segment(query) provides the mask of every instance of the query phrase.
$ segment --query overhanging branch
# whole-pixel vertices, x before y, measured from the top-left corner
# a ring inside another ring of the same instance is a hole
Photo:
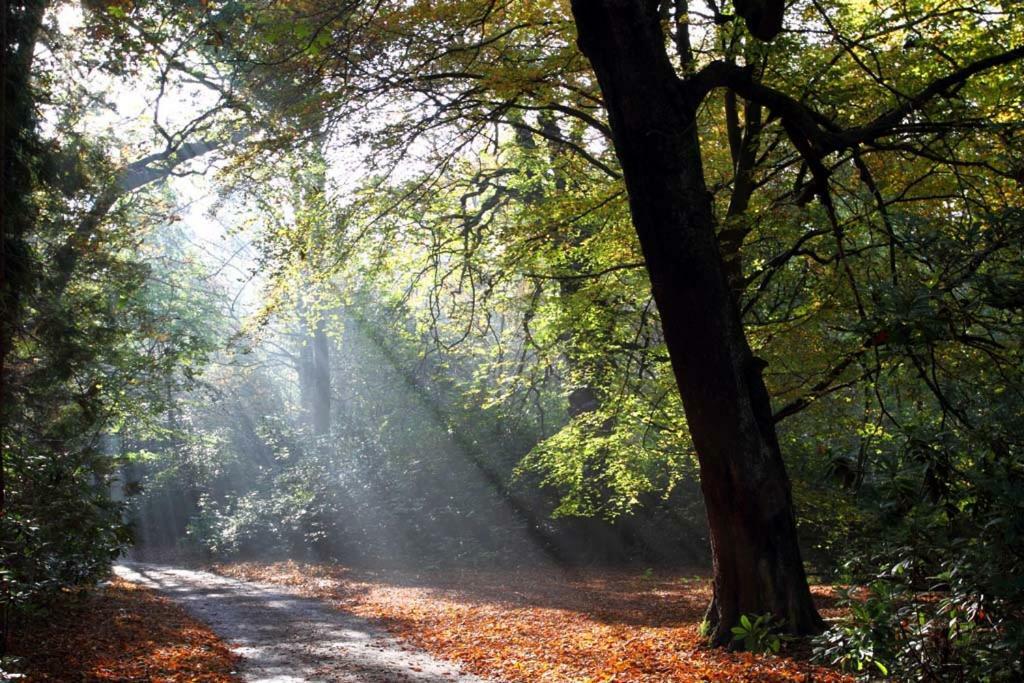
[[[891,134],[907,116],[922,109],[931,101],[983,72],[1024,59],[1024,45],[976,61],[933,82],[894,107],[879,115],[865,125],[842,129],[826,117],[789,95],[755,80],[751,70],[725,61],[716,61],[709,64],[694,76],[680,81],[683,91],[692,102],[699,103],[714,89],[724,87],[769,109],[773,116],[779,118],[796,146],[809,161],[818,161],[829,154],[868,143]]]

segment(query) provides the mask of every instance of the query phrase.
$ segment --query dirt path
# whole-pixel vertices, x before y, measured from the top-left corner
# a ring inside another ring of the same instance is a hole
[[[302,597],[284,587],[240,581],[205,572],[152,564],[124,563],[115,566],[115,573],[122,578],[153,588],[174,599],[232,645],[232,649],[243,657],[238,670],[245,680],[262,683],[297,683],[301,681],[336,681],[348,683],[486,683],[483,679],[460,672],[456,665],[436,659],[394,638],[367,620],[331,607],[323,602]]]

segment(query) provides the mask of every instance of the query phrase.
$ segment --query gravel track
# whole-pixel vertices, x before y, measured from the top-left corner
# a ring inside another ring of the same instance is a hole
[[[115,566],[114,571],[121,578],[154,589],[178,602],[193,616],[208,625],[241,656],[238,672],[247,681],[263,683],[297,683],[301,681],[334,681],[350,683],[488,683],[485,679],[461,672],[455,664],[441,660],[398,640],[370,621],[335,608],[322,601],[303,597],[286,587],[237,580],[206,572],[162,565],[124,562]]]

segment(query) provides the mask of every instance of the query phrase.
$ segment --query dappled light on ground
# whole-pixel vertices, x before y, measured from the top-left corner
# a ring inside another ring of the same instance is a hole
[[[26,658],[30,666],[27,681],[148,681],[206,683],[232,683],[242,680],[234,674],[237,658],[209,628],[187,615],[181,607],[143,587],[116,578],[110,584],[95,590],[79,592],[51,613],[42,616],[20,633],[13,644],[13,655]]]
[[[334,600],[341,609],[382,620],[392,632],[435,654],[457,661],[473,672],[505,681],[598,681],[613,682],[698,681],[796,681],[837,682],[849,680],[836,672],[807,663],[805,650],[786,644],[781,658],[703,648],[697,630],[710,596],[707,578],[698,574],[605,570],[525,570],[509,572],[490,570],[368,571],[335,565],[284,562],[220,564],[215,570],[234,577],[296,586],[306,594]],[[814,592],[825,615],[831,615],[829,590],[820,586]]]

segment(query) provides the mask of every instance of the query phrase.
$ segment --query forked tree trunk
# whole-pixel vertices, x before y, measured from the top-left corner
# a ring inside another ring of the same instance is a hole
[[[648,0],[572,0],[581,51],[588,57],[598,78],[608,112],[615,148],[623,169],[634,224],[643,251],[668,348],[698,458],[711,538],[714,569],[714,598],[709,614],[712,642],[723,645],[731,639],[730,629],[743,613],[773,613],[793,634],[819,631],[822,623],[812,603],[798,545],[790,487],[778,444],[768,396],[761,375],[762,365],[749,348],[735,301],[727,283],[715,231],[710,194],[705,185],[695,116],[698,103],[681,85],[668,58],[655,3]]]

